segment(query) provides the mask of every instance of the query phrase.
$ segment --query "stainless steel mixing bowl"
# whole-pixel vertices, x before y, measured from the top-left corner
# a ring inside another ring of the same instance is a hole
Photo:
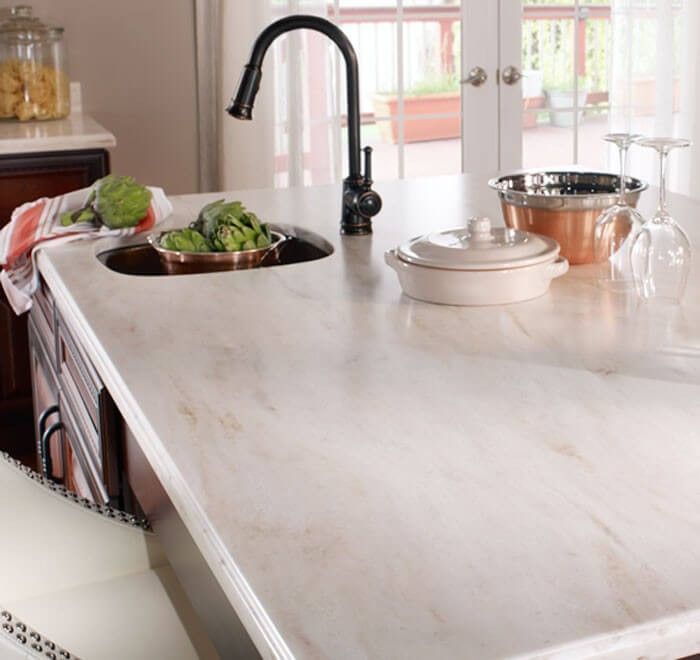
[[[490,180],[489,185],[499,196],[506,226],[549,236],[560,244],[562,254],[572,265],[594,263],[594,236],[595,222],[602,211],[611,206],[617,201],[620,177],[614,174],[582,171],[543,171],[529,170],[506,175]],[[633,177],[626,177],[627,203],[636,207],[641,192],[647,188],[647,184]]]

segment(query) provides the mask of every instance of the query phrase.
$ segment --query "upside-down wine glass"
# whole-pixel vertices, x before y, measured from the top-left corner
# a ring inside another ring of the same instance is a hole
[[[631,262],[635,285],[639,295],[644,299],[656,298],[675,303],[679,303],[685,290],[691,262],[691,246],[687,235],[668,212],[666,182],[668,153],[675,148],[684,148],[691,145],[691,140],[676,138],[643,138],[635,141],[641,146],[655,149],[659,155],[659,205],[652,218],[645,223],[632,245]]]
[[[595,262],[599,264],[598,285],[611,291],[622,292],[635,288],[630,262],[631,246],[644,223],[644,217],[627,202],[627,179],[626,175],[628,150],[633,143],[643,136],[636,134],[618,133],[604,135],[603,139],[618,146],[620,167],[618,199],[615,204],[604,211],[596,221],[594,239]]]

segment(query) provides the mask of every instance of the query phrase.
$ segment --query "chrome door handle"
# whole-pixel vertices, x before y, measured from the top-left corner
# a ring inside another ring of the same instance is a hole
[[[488,76],[486,72],[483,68],[479,66],[474,66],[469,72],[466,78],[460,81],[461,84],[469,84],[473,86],[478,87],[484,84],[487,80]]]
[[[523,76],[520,71],[516,67],[511,65],[504,68],[502,72],[501,77],[504,83],[508,85],[514,85],[518,83]]]

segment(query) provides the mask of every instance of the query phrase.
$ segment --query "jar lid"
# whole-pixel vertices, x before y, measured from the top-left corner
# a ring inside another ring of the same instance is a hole
[[[555,259],[560,249],[558,243],[550,238],[532,233],[509,228],[492,228],[490,219],[482,217],[476,217],[469,220],[468,226],[434,233],[415,238],[398,248],[398,255],[403,261],[417,265],[429,267],[456,270],[498,270],[532,265]]]
[[[0,40],[15,44],[25,44],[40,43],[52,39],[60,38],[63,30],[59,28],[49,27],[38,18],[33,15],[32,8],[24,5],[11,7],[9,18],[0,24]]]

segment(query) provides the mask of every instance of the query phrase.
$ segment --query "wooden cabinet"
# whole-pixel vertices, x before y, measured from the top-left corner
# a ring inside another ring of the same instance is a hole
[[[61,467],[62,463],[60,456],[60,418],[59,414],[58,381],[51,361],[42,342],[34,321],[29,321],[30,355],[31,371],[33,375],[32,384],[34,411],[34,418],[36,422],[36,456],[40,455],[39,447],[45,437],[55,466]],[[62,470],[54,473],[58,479],[63,479]],[[38,470],[42,470],[37,461],[34,466]]]
[[[0,156],[0,187],[2,191],[0,198],[0,226],[9,221],[12,210],[21,204],[43,196],[52,197],[77,189],[91,185],[95,180],[107,174],[109,170],[108,151],[101,149],[10,155]]]
[[[126,495],[122,455],[121,418],[115,405],[91,362],[86,356],[69,325],[57,310],[50,291],[42,279],[29,318],[29,337],[33,391],[37,463],[44,473],[82,496],[101,504],[107,503],[126,510],[130,509],[130,496]]]
[[[91,185],[97,179],[107,174],[109,170],[108,153],[102,149],[0,156],[0,228],[9,221],[12,210],[23,203],[44,196],[50,197]],[[27,329],[27,317],[16,317],[0,289],[0,448],[26,460],[33,454],[32,439],[32,389],[30,377],[30,352]]]

